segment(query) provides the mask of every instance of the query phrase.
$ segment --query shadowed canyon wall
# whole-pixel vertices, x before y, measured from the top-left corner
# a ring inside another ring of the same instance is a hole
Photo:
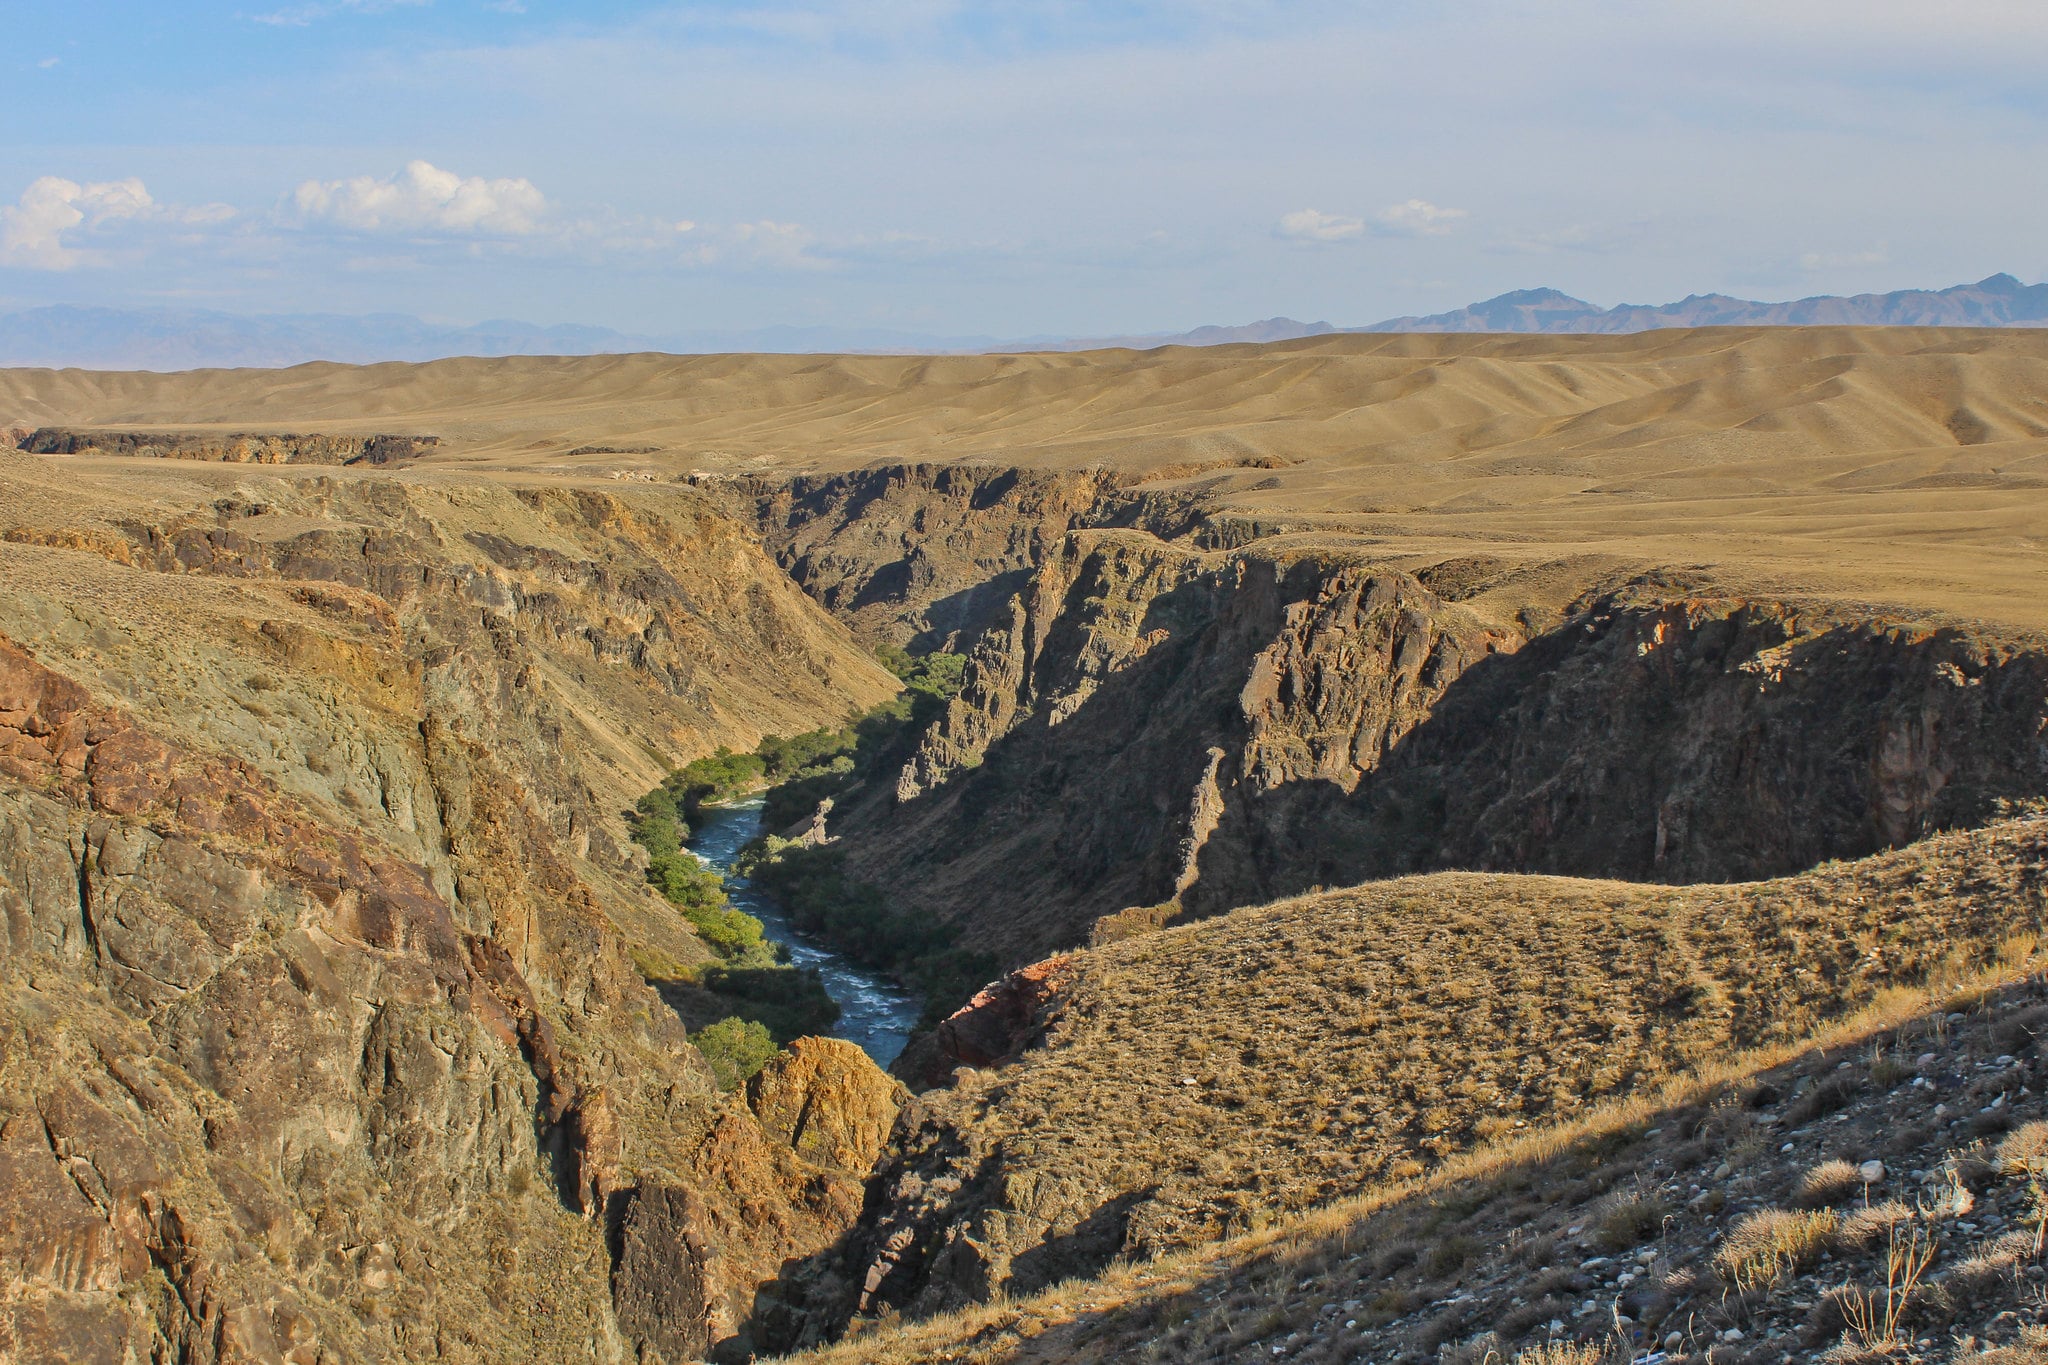
[[[1687,883],[1779,875],[1977,822],[2048,791],[2048,655],[2034,638],[1827,604],[1726,594],[1705,577],[1595,565],[1516,564],[1483,558],[1392,566],[1362,551],[1302,546],[1198,509],[1147,529],[1091,529],[1146,505],[1127,488],[1080,512],[1062,503],[1060,534],[1031,519],[1027,553],[957,558],[914,591],[869,568],[902,538],[857,530],[946,519],[963,499],[899,472],[832,506],[835,584],[864,583],[849,611],[874,618],[973,595],[973,574],[1001,561],[987,587],[1016,586],[972,643],[966,686],[893,779],[841,799],[831,817],[854,871],[1015,965],[1085,942],[1329,885],[1439,868],[1561,873]]]

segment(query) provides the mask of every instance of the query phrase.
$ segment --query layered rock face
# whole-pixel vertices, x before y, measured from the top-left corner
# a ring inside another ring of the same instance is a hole
[[[753,1096],[719,1096],[681,1026],[631,965],[629,948],[646,943],[685,963],[707,955],[678,916],[641,886],[618,814],[670,764],[713,746],[826,723],[894,686],[848,636],[774,572],[748,531],[687,490],[610,493],[184,467],[90,483],[53,475],[68,466],[13,455],[0,465],[0,578],[0,921],[0,1354],[24,1361],[680,1360],[747,1351],[757,1287],[847,1228],[901,1091],[856,1051],[828,1044],[800,1052]]]
[[[1014,965],[1072,946],[1308,889],[1436,868],[1565,873],[1682,882],[1764,877],[1891,847],[2048,793],[2048,656],[2036,640],[1788,601],[1717,595],[1709,585],[1659,578],[1531,575],[1480,561],[1397,569],[1356,553],[1248,547],[1205,551],[1141,531],[1071,530],[974,645],[966,686],[892,783],[842,799],[833,816],[855,871]]]
[[[1197,523],[1203,499],[1199,490],[1160,495],[1133,488],[1129,476],[1100,467],[1078,472],[971,464],[882,465],[846,474],[743,481],[723,486],[758,520],[767,548],[794,581],[870,643],[908,644],[920,650],[966,643],[1005,613],[1010,597],[1025,587],[1032,572],[1054,556],[1071,528],[1143,525],[1171,536]]]
[[[353,465],[382,465],[408,460],[439,445],[438,437],[409,435],[237,434],[220,435],[164,432],[87,430],[36,428],[17,439],[18,448],[36,455],[107,455],[233,463]]]

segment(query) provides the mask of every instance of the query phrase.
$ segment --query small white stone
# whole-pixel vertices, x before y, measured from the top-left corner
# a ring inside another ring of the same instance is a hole
[[[1865,1161],[1860,1165],[1858,1173],[1863,1184],[1874,1184],[1883,1181],[1886,1177],[1887,1172],[1883,1161],[1873,1159]]]
[[[1727,1162],[1723,1162],[1715,1168],[1712,1179],[1718,1180],[1727,1180],[1733,1173],[1733,1166]]]
[[[1781,1146],[1779,1150],[1781,1154],[1785,1154],[1792,1153],[1795,1149],[1796,1143],[1788,1142]]]
[[[1740,1329],[1732,1327],[1722,1333],[1720,1338],[1723,1342],[1734,1343],[1744,1339],[1744,1335]]]

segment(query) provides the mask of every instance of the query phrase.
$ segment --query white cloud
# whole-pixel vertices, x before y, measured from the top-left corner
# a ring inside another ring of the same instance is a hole
[[[77,229],[94,227],[106,222],[141,217],[156,207],[142,181],[138,178],[83,184],[50,175],[33,180],[15,205],[0,207],[0,264],[47,270],[66,270],[88,260],[88,254],[66,244],[65,235]]]
[[[57,67],[60,63],[61,59],[54,56],[50,56],[39,60],[36,64],[39,69],[48,70]]]
[[[542,192],[527,179],[464,177],[416,159],[395,176],[382,179],[364,175],[343,180],[302,182],[293,193],[292,206],[301,222],[325,224],[360,233],[401,232],[507,236],[526,236],[537,232],[550,206]]]
[[[1458,221],[1469,216],[1465,210],[1438,206],[1421,199],[1411,199],[1382,210],[1375,217],[1377,230],[1388,235],[1411,236],[1440,236],[1449,233]]]
[[[1361,219],[1325,214],[1311,207],[1284,214],[1276,225],[1276,234],[1290,240],[1305,242],[1334,242],[1358,237],[1363,234],[1365,225]]]

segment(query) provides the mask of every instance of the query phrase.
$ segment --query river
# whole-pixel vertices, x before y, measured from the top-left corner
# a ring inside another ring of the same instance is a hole
[[[694,818],[689,848],[702,862],[724,875],[729,898],[737,908],[763,922],[768,938],[787,944],[794,964],[818,971],[827,992],[840,1008],[840,1017],[830,1035],[856,1043],[880,1066],[886,1067],[902,1052],[921,1014],[921,1001],[888,978],[852,962],[819,941],[798,931],[780,905],[752,888],[747,879],[731,871],[740,850],[761,833],[762,798],[757,797],[701,808]]]

